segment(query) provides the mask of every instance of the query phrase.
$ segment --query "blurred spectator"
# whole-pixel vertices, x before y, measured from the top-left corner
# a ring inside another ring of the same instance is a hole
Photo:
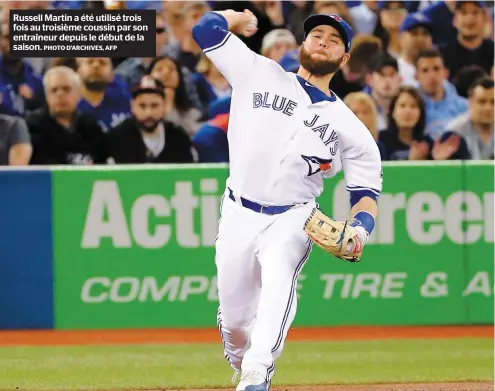
[[[432,22],[435,27],[433,31],[433,44],[438,45],[448,43],[455,39],[457,34],[457,30],[453,22],[454,14],[456,7],[456,0],[439,0],[422,10],[421,13],[428,17]]]
[[[314,13],[321,14],[336,14],[343,18],[349,25],[354,31],[355,25],[354,27],[354,22],[345,1],[340,1],[318,0],[314,0]]]
[[[192,144],[184,129],[170,122],[163,120],[166,116],[167,106],[165,99],[165,86],[159,81],[146,74],[141,80],[139,84],[133,91],[131,109],[133,115],[113,129],[108,135],[111,156],[114,162],[118,164],[157,163],[193,163]]]
[[[370,60],[370,70],[367,76],[367,82],[368,86],[363,90],[373,98],[378,111],[377,127],[380,132],[388,127],[389,109],[391,102],[398,92],[401,84],[401,79],[398,70],[398,64],[396,59],[387,53],[378,53]]]
[[[164,54],[172,58],[185,67],[192,73],[194,73],[198,62],[202,54],[202,51],[192,36],[192,30],[195,25],[204,14],[210,10],[208,3],[204,1],[187,1],[181,9],[182,16],[181,25],[181,33],[179,37],[177,37],[177,42],[166,47]]]
[[[304,38],[303,21],[311,14],[313,13],[313,1],[299,0],[293,0],[291,1],[283,1],[282,4],[285,8],[287,16],[283,19],[287,21],[286,26],[294,35],[298,44],[301,44]]]
[[[335,74],[330,83],[330,87],[342,100],[349,93],[360,91],[366,86],[366,76],[370,70],[369,63],[371,58],[378,53],[382,51],[382,43],[377,37],[365,35],[358,35],[353,40],[349,60],[345,66]]]
[[[377,21],[377,5],[378,1],[372,0],[363,0],[360,5],[350,8],[349,12],[354,22],[354,30],[356,34],[373,34],[376,27]]]
[[[289,30],[285,29],[275,29],[266,34],[262,41],[261,54],[262,55],[275,61],[279,64],[281,59],[287,52],[298,48],[296,40],[293,34]]]
[[[193,79],[196,85],[197,91],[203,107],[209,108],[210,104],[217,99],[230,96],[232,92],[232,89],[230,85],[223,75],[219,72],[215,65],[210,61],[206,55],[203,55],[200,60],[197,67],[197,73],[193,74]]]
[[[4,9],[3,20],[8,21],[10,9],[41,10],[53,9],[52,5],[50,1],[5,1],[3,4]],[[41,58],[39,57],[30,57],[24,59],[27,64],[29,64],[38,75],[43,75],[46,70],[51,62],[51,58],[45,57]]]
[[[213,8],[215,10],[220,10],[231,9],[242,12],[247,9],[254,13],[258,20],[258,30],[254,35],[248,38],[242,38],[242,39],[250,49],[257,53],[261,52],[262,41],[264,36],[273,29],[282,28],[287,28],[283,13],[282,0],[276,0],[264,1],[262,0],[251,1],[215,1]],[[302,20],[298,23],[302,24]]]
[[[431,48],[432,46],[432,40],[431,31],[433,27],[429,18],[420,13],[408,14],[401,25],[401,48],[400,57],[398,58],[399,72],[402,79],[402,85],[409,85],[414,87],[418,87],[418,83],[415,76],[416,74],[415,59],[421,50]]]
[[[214,101],[212,103],[210,106],[208,114],[208,119],[211,119],[215,117],[220,114],[225,114],[230,112],[231,99],[230,95],[229,97],[221,98]]]
[[[454,78],[459,70],[465,66],[475,64],[479,65],[488,73],[493,65],[494,59],[494,44],[493,40],[484,38],[487,15],[481,1],[457,1],[454,22],[458,30],[457,39],[439,47],[444,57],[445,64],[450,72],[450,81]]]
[[[453,83],[460,97],[468,98],[468,91],[473,82],[474,81],[484,76],[488,76],[485,70],[478,65],[470,65],[462,68],[457,72],[456,76],[452,79],[452,83]]]
[[[130,57],[122,62],[115,70],[115,75],[119,76],[131,87],[138,83],[141,78],[147,73],[147,70],[153,58],[142,58]],[[168,34],[165,19],[162,14],[158,13],[156,15],[156,52],[155,56],[163,55],[168,41]]]
[[[103,57],[99,58],[81,58],[77,59],[78,69],[77,71],[82,81],[82,97],[78,105],[78,109],[85,113],[89,114],[95,118],[105,132],[114,127],[130,115],[130,93],[126,86],[114,78],[112,63],[110,58]]]
[[[168,28],[170,29],[169,34],[169,42],[174,44],[178,42],[181,36],[183,28],[182,23],[183,15],[182,10],[186,3],[187,2],[182,1],[166,0],[162,0],[162,7],[163,11],[162,14],[164,17]]]
[[[40,109],[28,115],[26,120],[32,137],[33,153],[31,164],[39,165],[68,164],[81,165],[104,164],[108,156],[108,151],[105,143],[104,134],[97,122],[90,114],[85,114],[76,109],[80,98],[81,82],[79,76],[72,69],[65,67],[55,67],[49,69],[44,76],[45,93],[47,98],[47,106]]]
[[[412,13],[423,10],[430,6],[438,1],[439,0],[406,0],[406,7],[409,13]]]
[[[185,129],[187,133],[191,136],[196,133],[201,125],[200,121],[202,117],[202,113],[198,109],[194,107],[187,93],[183,73],[176,61],[168,57],[158,57],[152,60],[149,70],[149,74],[161,82],[165,87],[165,93],[167,108],[167,120]]]
[[[494,82],[489,78],[485,77],[475,81],[469,90],[469,111],[455,119],[451,123],[447,125],[447,130],[440,140],[436,143],[432,152],[433,156],[436,160],[453,159],[457,159],[494,160]]]
[[[382,159],[384,158],[384,147],[382,142],[378,138],[379,133],[377,127],[378,112],[372,98],[363,92],[355,92],[347,95],[344,102],[368,129],[377,143]]]
[[[203,125],[198,131],[192,140],[194,147],[198,154],[198,162],[205,163],[216,163],[229,162],[229,153],[227,135],[229,117],[229,113],[220,114]]]
[[[448,71],[444,65],[441,53],[436,49],[429,49],[419,53],[416,62],[416,72],[420,87],[420,91],[425,101],[426,107],[426,126],[425,133],[435,140],[439,136],[443,133],[446,124],[459,115],[467,111],[468,107],[466,99],[459,96],[454,86],[448,82]]]
[[[381,39],[385,50],[395,57],[398,57],[400,52],[400,27],[407,14],[407,11],[405,7],[404,1],[378,1],[378,6],[377,6],[379,18],[374,33],[373,34]]]
[[[44,105],[45,98],[43,91],[43,84],[40,75],[35,72],[31,65],[30,65],[21,58],[13,58],[10,54],[10,43],[9,22],[4,20],[1,25],[1,52],[2,56],[0,60],[0,86],[4,92],[2,99],[2,105],[8,107],[10,111],[14,112],[21,116]]]
[[[28,129],[24,119],[18,117],[1,114],[0,117],[0,166],[10,165],[13,166],[28,165],[32,154],[32,148]]]
[[[415,88],[408,86],[402,86],[397,94],[392,101],[390,106],[389,125],[388,129],[379,133],[379,140],[383,142],[384,148],[384,160],[427,160],[431,157],[430,153],[433,142],[429,137],[424,135],[426,117],[424,101]]]
[[[58,57],[60,58],[56,58],[52,59],[51,64],[50,62],[49,68],[60,66],[68,67],[77,72],[78,67],[77,60],[76,58],[72,57]]]
[[[299,62],[299,49],[295,49],[290,51],[289,51],[282,56],[279,63],[286,72],[290,72],[297,73],[298,70],[300,65]]]

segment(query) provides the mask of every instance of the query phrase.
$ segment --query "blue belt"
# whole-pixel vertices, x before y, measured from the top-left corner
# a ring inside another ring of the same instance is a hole
[[[274,215],[278,214],[283,213],[292,208],[295,205],[275,206],[267,206],[259,204],[253,201],[248,200],[240,196],[240,199],[242,206],[247,208],[255,212],[270,215]],[[229,193],[229,198],[235,202],[236,201],[232,190],[228,187]]]

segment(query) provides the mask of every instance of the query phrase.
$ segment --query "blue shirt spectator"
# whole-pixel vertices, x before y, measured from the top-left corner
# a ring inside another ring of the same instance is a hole
[[[198,162],[205,163],[214,163],[229,162],[229,155],[227,134],[229,115],[228,113],[216,115],[217,116],[203,125],[194,136],[192,140],[194,147],[198,154]]]
[[[44,90],[41,76],[26,62],[21,58],[14,58],[10,56],[10,33],[8,20],[4,20],[0,26],[0,45],[2,57],[0,59],[0,85],[1,91],[5,105],[9,106],[15,112],[22,116],[33,110],[43,106],[45,102]]]
[[[436,49],[427,49],[420,52],[416,60],[416,76],[419,83],[419,88],[425,102],[426,112],[426,123],[425,134],[434,139],[438,138],[444,131],[446,124],[456,117],[468,110],[468,104],[466,99],[459,96],[454,85],[448,82],[447,78],[449,73],[444,64],[441,53]]]
[[[84,113],[91,114],[98,122],[105,132],[116,126],[130,115],[130,107],[131,95],[127,84],[117,77],[114,77],[110,58],[82,58],[78,60],[78,73],[82,81],[82,98],[79,103],[77,109]]]
[[[444,81],[443,86],[444,94],[442,99],[438,101],[433,100],[432,98],[425,94],[423,94],[426,107],[426,124],[425,133],[434,139],[441,135],[445,130],[446,125],[454,118],[468,110],[468,104],[466,99],[458,95],[454,86],[447,81]]]
[[[0,86],[5,94],[3,97],[5,104],[9,105],[18,115],[24,115],[28,112],[43,106],[45,100],[42,80],[40,75],[35,72],[32,67],[21,59],[12,59],[4,57],[0,59]]]
[[[197,72],[193,76],[193,80],[203,107],[208,108],[212,102],[218,99],[231,96],[232,92],[232,88],[226,79],[206,56],[202,56],[197,67]]]
[[[208,114],[208,119],[211,119],[215,117],[220,114],[223,114],[231,112],[230,111],[231,100],[231,96],[223,98],[221,98],[216,100],[211,103]]]

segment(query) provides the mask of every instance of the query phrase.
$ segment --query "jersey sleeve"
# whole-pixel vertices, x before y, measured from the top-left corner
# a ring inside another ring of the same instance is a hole
[[[354,206],[362,197],[367,196],[376,200],[380,194],[382,189],[383,176],[381,159],[379,149],[375,141],[371,136],[364,139],[344,151],[342,161],[344,176],[346,187],[350,194],[351,206]]]
[[[216,67],[229,82],[233,88],[243,81],[249,80],[248,75],[252,74],[258,60],[258,55],[251,50],[237,37],[228,30],[228,24],[226,19],[220,14],[213,12],[207,12],[193,28],[193,37],[204,53],[213,63]]]

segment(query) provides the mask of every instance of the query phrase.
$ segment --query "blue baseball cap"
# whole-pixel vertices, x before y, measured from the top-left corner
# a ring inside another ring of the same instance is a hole
[[[343,40],[345,47],[345,51],[349,52],[351,48],[352,38],[353,37],[352,28],[347,24],[343,18],[338,15],[334,14],[314,14],[306,18],[303,25],[305,34],[304,38],[306,39],[307,35],[316,27],[322,25],[328,25],[334,27],[340,34]]]
[[[431,19],[426,15],[418,12],[416,13],[412,13],[407,15],[404,19],[400,27],[400,31],[401,33],[415,28],[419,26],[426,27],[430,32],[433,28],[433,23]]]

